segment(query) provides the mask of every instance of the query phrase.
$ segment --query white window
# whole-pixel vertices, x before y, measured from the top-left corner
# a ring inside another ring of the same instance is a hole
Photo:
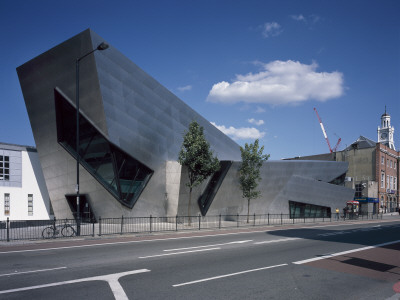
[[[10,214],[10,195],[9,193],[5,193],[4,196],[4,214],[5,216],[9,216]]]
[[[384,165],[384,156],[381,156],[381,164]]]
[[[393,186],[394,184],[394,190],[397,190],[397,177],[394,177],[394,181]]]
[[[392,164],[392,160],[390,160],[390,168],[394,167],[393,166]]]
[[[395,160],[394,165],[394,169],[396,169],[397,165],[396,167],[397,163]]]
[[[29,216],[33,216],[33,194],[28,194],[28,214]]]
[[[382,171],[381,176],[381,188],[384,188],[385,186],[385,181],[384,183],[385,179],[385,175]]]
[[[393,190],[393,176],[390,176],[390,189]]]
[[[386,185],[386,189],[389,189],[390,185],[390,177],[391,176],[387,175],[386,180],[387,180]]]
[[[389,167],[389,159],[387,159],[387,167]]]

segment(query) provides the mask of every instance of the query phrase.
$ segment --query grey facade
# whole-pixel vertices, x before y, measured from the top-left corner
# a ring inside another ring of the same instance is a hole
[[[80,189],[95,216],[113,216],[174,215],[185,212],[187,207],[186,171],[176,162],[184,133],[191,121],[195,120],[202,126],[213,151],[220,160],[234,162],[227,165],[226,174],[218,175],[219,182],[208,204],[208,213],[241,212],[245,206],[238,185],[238,166],[240,159],[239,146],[123,55],[112,46],[107,50],[94,52],[80,62],[80,118],[83,129],[82,144],[79,151],[82,158]],[[86,30],[17,68],[22,90],[47,186],[56,217],[71,217],[74,210],[69,199],[75,194],[76,174],[76,155],[73,144],[75,101],[75,60],[94,49],[104,40],[91,30]],[[317,162],[281,162],[266,162],[263,168],[263,181],[260,186],[263,196],[254,203],[258,211],[287,213],[289,200],[309,203],[321,203],[330,207],[344,206],[344,202],[352,198],[352,190],[328,182],[346,173],[347,163]],[[210,186],[207,182],[196,191],[199,197]],[[194,200],[192,212],[196,214],[200,212],[198,204]],[[326,197],[327,193],[337,197]]]

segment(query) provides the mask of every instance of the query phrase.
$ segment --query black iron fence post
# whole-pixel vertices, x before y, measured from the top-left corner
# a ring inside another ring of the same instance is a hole
[[[257,225],[256,224],[256,214],[254,212],[254,221],[253,226]]]
[[[9,236],[10,232],[9,233],[10,224],[9,217],[7,217],[6,229],[7,231],[7,242],[10,242],[10,234]]]
[[[121,221],[121,233],[120,233],[122,236],[123,232],[124,218],[122,214]]]
[[[198,218],[198,228],[200,231],[201,227],[201,217],[199,213]]]
[[[95,221],[93,217],[92,219],[92,237],[94,237],[95,233]]]
[[[176,227],[176,231],[178,231],[178,215],[176,215],[176,223],[175,221],[176,225],[175,223]]]
[[[281,214],[281,226],[283,224],[282,213]]]
[[[102,232],[102,225],[101,227],[102,223],[102,220],[100,215],[99,220],[99,236],[101,236]]]
[[[270,214],[268,212],[268,225],[270,225]]]
[[[219,229],[221,229],[221,214],[219,214]]]
[[[239,214],[237,212],[237,227],[239,227]]]
[[[150,220],[149,218],[150,224],[149,223],[150,226],[150,233],[152,233],[152,215],[150,215]]]

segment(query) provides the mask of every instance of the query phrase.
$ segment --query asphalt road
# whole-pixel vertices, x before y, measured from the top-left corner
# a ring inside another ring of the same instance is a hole
[[[256,228],[238,230],[164,235],[138,236],[93,240],[74,240],[0,246],[0,299],[292,299],[400,299],[400,223],[400,219],[352,223],[328,224],[275,228]]]

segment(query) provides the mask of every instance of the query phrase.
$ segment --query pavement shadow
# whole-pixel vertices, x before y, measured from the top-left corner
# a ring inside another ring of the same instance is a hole
[[[378,245],[392,241],[400,240],[399,230],[400,232],[400,223],[396,222],[396,223],[383,224],[369,225],[367,228],[366,224],[358,224],[354,223],[349,226],[338,224],[333,228],[326,227],[324,228],[292,228],[266,232],[267,235],[291,238],[298,238],[338,243],[344,243],[368,246]],[[393,249],[399,251],[398,247],[393,247]],[[391,245],[387,245],[386,247],[391,247]]]

